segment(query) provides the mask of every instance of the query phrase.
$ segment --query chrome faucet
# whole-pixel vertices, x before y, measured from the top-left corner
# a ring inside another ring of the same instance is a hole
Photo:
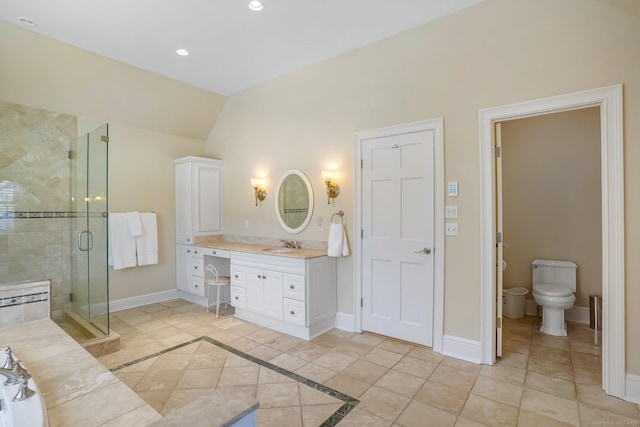
[[[7,380],[4,384],[5,386],[19,384],[19,388],[18,391],[12,400],[15,402],[26,400],[34,395],[36,392],[28,388],[28,381],[31,377],[31,375],[25,368],[21,366],[19,359],[14,359],[12,355],[10,347],[5,347],[5,352],[7,355],[7,359],[1,369],[0,367],[0,375],[4,376]]]
[[[300,249],[301,247],[300,242],[298,241],[292,241],[284,240],[280,240],[283,244],[282,248],[295,248]]]

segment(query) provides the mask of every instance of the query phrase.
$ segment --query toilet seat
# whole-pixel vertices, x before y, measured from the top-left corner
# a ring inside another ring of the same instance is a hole
[[[574,294],[571,289],[565,286],[548,284],[541,283],[533,286],[533,291],[537,294],[542,296],[557,297],[570,296]]]

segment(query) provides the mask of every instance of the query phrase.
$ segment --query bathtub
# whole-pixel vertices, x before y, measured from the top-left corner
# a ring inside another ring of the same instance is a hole
[[[46,406],[41,393],[33,378],[28,380],[28,387],[37,393],[24,401],[13,402],[13,398],[18,391],[19,385],[4,386],[5,376],[0,376],[0,399],[2,402],[2,408],[0,411],[0,427],[49,427],[47,415]]]

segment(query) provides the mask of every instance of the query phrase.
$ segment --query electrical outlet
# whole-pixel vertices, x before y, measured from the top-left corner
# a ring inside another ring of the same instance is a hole
[[[249,220],[245,219],[244,222],[244,228],[247,229],[249,228]]]
[[[445,226],[445,234],[449,236],[457,236],[458,234],[458,223],[446,223]]]
[[[317,218],[316,216],[316,227],[317,231],[322,231],[323,229],[323,220],[322,216],[318,216]]]

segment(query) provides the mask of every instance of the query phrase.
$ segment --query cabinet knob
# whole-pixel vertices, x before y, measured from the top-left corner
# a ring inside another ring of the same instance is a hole
[[[188,250],[187,249],[187,253],[190,253],[192,251]]]
[[[291,283],[289,287],[291,288],[289,289],[293,289],[296,287],[292,284]]]
[[[295,315],[295,311],[293,310],[291,310],[290,313],[291,315]]]
[[[194,286],[196,289],[199,288],[199,285],[195,284]]]
[[[196,254],[199,252],[197,250],[193,252]]]
[[[190,238],[185,239],[189,242],[190,242]]]
[[[237,296],[235,296],[235,300],[239,300],[239,297]]]
[[[213,256],[214,255],[218,253],[216,251],[212,251]]]
[[[234,276],[236,279],[239,278],[238,274],[234,274]]]
[[[198,267],[196,266],[193,267],[195,268],[193,269],[198,270]]]

